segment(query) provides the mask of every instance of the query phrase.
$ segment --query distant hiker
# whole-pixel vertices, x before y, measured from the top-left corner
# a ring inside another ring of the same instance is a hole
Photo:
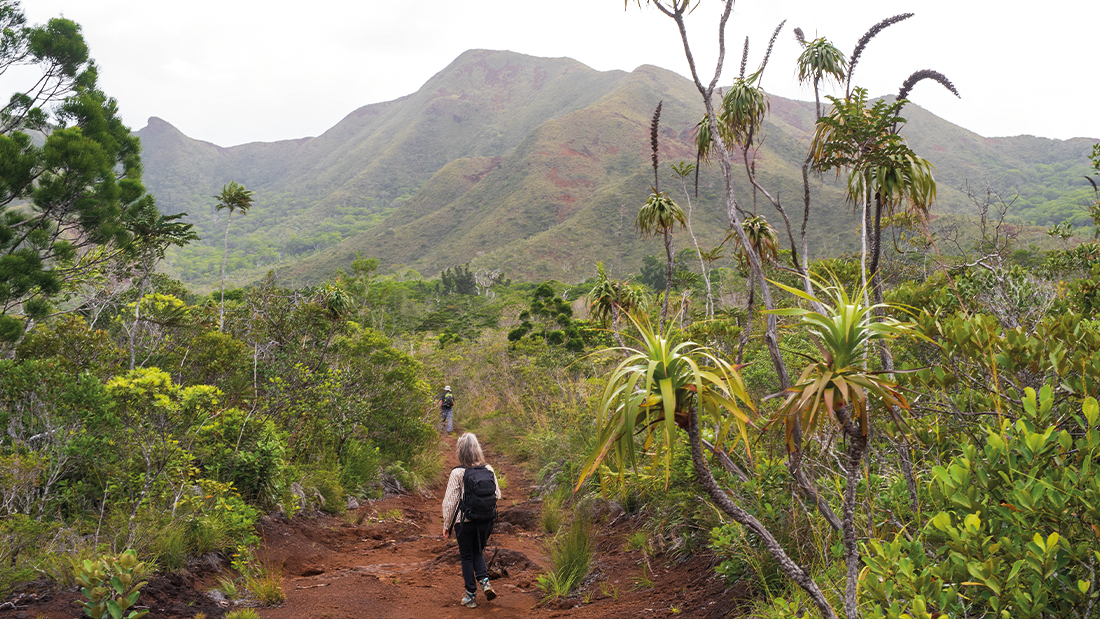
[[[494,470],[486,462],[477,438],[473,433],[465,433],[457,440],[457,454],[460,465],[451,471],[442,507],[444,538],[449,538],[453,527],[458,545],[465,588],[465,593],[460,603],[470,608],[476,608],[477,589],[479,585],[488,600],[494,600],[497,595],[490,585],[483,553],[492,530],[496,514],[496,502],[501,497]]]
[[[440,403],[441,423],[445,428],[445,433],[450,434],[453,429],[453,413],[454,397],[451,392],[451,388],[448,384],[438,399]]]

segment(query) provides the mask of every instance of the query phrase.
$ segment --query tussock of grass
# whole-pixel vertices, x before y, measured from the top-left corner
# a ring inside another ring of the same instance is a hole
[[[564,504],[569,492],[567,488],[558,488],[543,499],[541,517],[541,524],[544,532],[551,534],[556,534],[565,516],[564,509]]]
[[[248,577],[245,584],[249,591],[263,604],[271,606],[281,603],[287,598],[281,587],[282,573],[281,567],[266,566]]]
[[[580,509],[575,514],[569,526],[553,539],[548,550],[551,561],[551,568],[547,573],[539,576],[537,580],[538,587],[544,591],[548,597],[560,597],[568,594],[588,575],[594,554],[594,546],[592,540],[593,518],[587,509]]]

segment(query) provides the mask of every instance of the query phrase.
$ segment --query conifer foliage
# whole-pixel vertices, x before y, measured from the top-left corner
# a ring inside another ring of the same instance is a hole
[[[93,275],[111,260],[123,257],[135,236],[135,226],[156,214],[153,198],[145,192],[141,179],[140,142],[120,120],[116,102],[97,87],[97,70],[77,23],[58,17],[43,25],[29,26],[17,1],[0,0],[0,77],[15,69],[38,68],[41,77],[23,84],[0,109],[0,341],[17,341],[30,323],[51,314],[51,301],[68,285]]]

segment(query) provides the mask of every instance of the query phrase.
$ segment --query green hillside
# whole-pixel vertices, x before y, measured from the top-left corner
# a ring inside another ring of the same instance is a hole
[[[467,51],[412,95],[358,109],[320,137],[223,148],[188,138],[166,122],[155,118],[139,133],[145,148],[146,181],[165,213],[187,212],[204,240],[170,255],[168,270],[198,288],[214,286],[220,272],[224,223],[213,210],[213,195],[232,179],[255,191],[256,204],[246,217],[235,218],[230,243],[229,277],[238,283],[257,280],[272,267],[289,284],[315,283],[348,266],[358,253],[379,258],[384,269],[402,265],[429,276],[466,261],[482,269],[504,268],[510,278],[576,281],[589,277],[595,260],[616,261],[620,206],[626,217],[621,251],[624,269],[636,270],[645,255],[662,253],[659,241],[639,241],[632,230],[633,216],[653,183],[649,154],[649,123],[658,101],[663,102],[661,129],[662,188],[683,204],[687,198],[665,164],[694,159],[692,131],[703,110],[696,90],[686,78],[647,65],[630,72],[598,72],[572,60],[536,58],[508,52]],[[914,149],[936,165],[940,214],[970,212],[966,186],[983,193],[986,185],[1010,197],[1019,192],[1010,215],[1016,223],[1046,226],[1068,219],[1080,226],[1089,222],[1080,204],[1091,189],[1084,183],[1089,139],[1061,141],[1030,137],[984,138],[949,123],[912,104],[905,109],[907,138]],[[796,215],[801,209],[801,165],[814,119],[813,104],[772,97],[762,145],[754,158],[762,183]],[[832,255],[856,249],[859,229],[832,177],[815,180],[810,246],[815,255]],[[727,223],[717,165],[702,169],[692,222],[701,244],[710,248],[721,240]],[[780,220],[764,199],[756,200],[742,172],[736,186],[741,208]],[[689,243],[686,231],[674,240],[678,249]]]

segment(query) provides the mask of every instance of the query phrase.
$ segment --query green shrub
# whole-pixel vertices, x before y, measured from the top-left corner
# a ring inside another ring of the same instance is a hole
[[[197,440],[193,449],[199,464],[209,479],[232,484],[246,501],[267,505],[275,502],[278,492],[278,487],[284,472],[285,437],[271,420],[255,416],[236,408],[229,408],[204,422],[197,430]]]
[[[1044,386],[1039,394],[1027,387],[1023,400],[1024,418],[984,424],[985,437],[969,440],[945,466],[933,466],[933,499],[939,509],[910,541],[899,534],[893,541],[869,541],[864,551],[868,574],[862,581],[861,598],[873,608],[872,617],[930,617],[940,613],[956,616],[1069,617],[1100,599],[1094,561],[1100,550],[1096,529],[1100,524],[1100,481],[1093,470],[1100,459],[1100,408],[1094,398],[1084,398],[1079,415],[1059,420],[1052,389]],[[1057,419],[1065,428],[1053,424]]]
[[[81,603],[85,615],[94,619],[99,619],[108,615],[114,619],[136,619],[148,614],[148,610],[125,612],[136,604],[140,594],[140,590],[147,582],[138,582],[140,573],[145,569],[145,565],[137,560],[136,553],[132,550],[127,550],[117,557],[106,556],[96,560],[73,561],[77,584],[81,587],[81,591],[87,600]]]
[[[36,520],[24,514],[11,514],[0,519],[0,599],[4,599],[20,585],[34,579],[36,575],[34,567],[35,560],[46,550],[46,541],[57,529],[58,525]]]
[[[346,491],[340,483],[338,474],[333,471],[318,467],[313,469],[306,474],[301,483],[307,496],[320,496],[318,508],[323,512],[333,515],[342,514],[346,509]]]
[[[250,545],[260,542],[253,528],[260,515],[259,511],[244,502],[231,483],[225,483],[214,480],[202,479],[196,481],[195,490],[178,501],[177,509],[187,526],[189,547],[198,554],[233,548],[241,544]]]
[[[365,489],[374,487],[378,483],[382,459],[378,448],[369,444],[362,443],[355,439],[350,439],[341,453],[340,483],[346,488],[361,492]]]

